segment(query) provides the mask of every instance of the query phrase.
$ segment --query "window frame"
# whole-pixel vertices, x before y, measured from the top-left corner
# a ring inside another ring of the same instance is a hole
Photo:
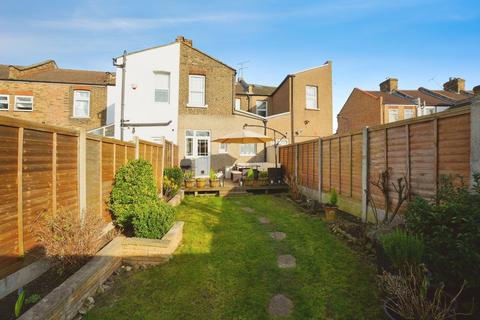
[[[91,94],[90,90],[80,89],[73,91],[73,109],[72,116],[73,118],[82,119],[88,119],[90,118],[91,100]],[[76,100],[85,101],[85,99],[76,99],[75,94],[76,96],[76,92],[88,92],[88,105],[87,116],[83,115],[76,115]]]
[[[416,110],[414,109],[404,109],[403,112],[404,120],[412,119],[416,117]],[[406,112],[412,112],[412,116],[407,118],[406,116]]]
[[[218,148],[218,153],[221,154],[227,154],[228,152],[228,144],[226,143],[219,143]],[[224,146],[224,148],[221,147]]]
[[[388,123],[396,122],[400,120],[400,114],[399,109],[388,109]],[[393,111],[396,112],[396,116],[397,118],[396,120],[392,120],[390,115],[391,111],[392,113]]]
[[[255,143],[249,143],[245,144],[240,144],[240,156],[256,156],[258,152],[257,151],[257,144]],[[244,153],[242,150],[242,146],[244,146],[245,145],[254,145],[254,152],[252,153]]]
[[[0,94],[0,97],[6,97],[6,102],[1,102],[2,104],[6,103],[7,104],[7,108],[5,109],[0,108],[0,111],[9,111],[10,109],[10,95],[6,94]]]
[[[170,72],[164,71],[153,71],[154,75],[154,77],[157,77],[159,75],[164,75],[168,76],[168,81],[167,88],[157,88],[157,86],[154,79],[154,103],[163,104],[170,104],[171,83],[171,76]],[[167,101],[156,101],[156,90],[166,90],[167,92]]]
[[[15,95],[14,102],[14,111],[23,112],[33,112],[34,108],[34,99],[33,95]],[[31,108],[30,110],[24,109],[18,109],[17,107],[17,103],[23,103],[17,101],[17,98],[31,98]]]
[[[262,100],[260,99],[255,101],[255,114],[256,114],[263,117],[267,117],[268,115],[268,100],[266,99]],[[258,104],[259,102],[263,102],[261,103],[265,105],[265,115],[260,115],[258,112],[259,108],[258,110],[259,105]]]
[[[187,107],[198,108],[207,108],[208,104],[206,102],[206,77],[205,75],[193,74],[189,74],[188,89],[188,98]],[[193,91],[191,88],[191,79],[194,78],[199,78],[203,79],[203,91]],[[192,92],[199,93],[203,93],[203,104],[199,105],[197,104],[193,104],[191,101],[191,94]]]
[[[235,98],[235,102],[234,109],[238,111],[239,110],[241,110],[241,99],[239,98]],[[238,106],[237,104],[238,101]]]
[[[319,110],[318,99],[318,86],[312,85],[306,85],[305,88],[305,97],[306,101],[305,108],[308,110]],[[315,107],[309,107],[308,104],[309,99],[308,90],[310,88],[314,88],[315,90]]]

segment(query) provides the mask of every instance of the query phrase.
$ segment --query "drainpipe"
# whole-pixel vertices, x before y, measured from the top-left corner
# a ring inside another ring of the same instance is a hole
[[[293,96],[293,91],[294,93],[293,86],[293,75],[291,75],[289,76],[290,86],[290,103],[291,121],[291,142],[292,144],[295,143],[295,128],[294,115]]]
[[[122,68],[122,75],[121,96],[121,103],[120,122],[120,138],[122,142],[124,139],[124,120],[125,98],[125,84],[126,66],[127,52],[125,49],[122,56],[122,63],[120,64],[117,63],[117,58],[113,58],[113,65],[117,67]]]

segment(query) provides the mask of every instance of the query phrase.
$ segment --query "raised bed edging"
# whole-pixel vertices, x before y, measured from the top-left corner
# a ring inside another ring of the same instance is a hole
[[[143,265],[153,265],[163,263],[169,260],[173,253],[182,241],[184,221],[177,221],[162,239],[149,239],[116,237],[93,257],[89,262],[20,317],[21,320],[33,319],[37,320],[44,319],[72,319],[78,312],[87,298],[94,295],[100,285],[117,269],[121,266],[122,262]]]
[[[178,193],[167,202],[170,205],[174,207],[177,206],[183,201],[184,197],[184,190],[179,190]]]

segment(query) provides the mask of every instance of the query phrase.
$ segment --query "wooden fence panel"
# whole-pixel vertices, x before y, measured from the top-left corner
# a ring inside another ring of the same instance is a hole
[[[313,169],[313,180],[311,180],[311,183],[310,188],[315,189],[313,190],[318,190],[319,186],[319,170],[318,166],[319,158],[319,144],[318,139],[311,144],[311,155],[311,160],[310,165]]]
[[[387,164],[390,171],[390,177],[388,187],[391,195],[392,205],[395,206],[398,198],[393,187],[392,183],[397,184],[397,180],[403,178],[408,178],[408,163],[407,142],[406,127],[402,126],[388,129],[387,134]]]
[[[435,172],[437,158],[436,153],[434,133],[435,129],[434,128],[435,122],[432,121],[410,124],[410,135],[409,139],[410,143],[410,148],[411,192],[413,196],[420,196],[429,198],[435,196],[436,176]]]
[[[330,167],[331,181],[331,189],[335,189],[338,193],[340,190],[340,145],[339,140],[340,139],[336,138],[330,140],[331,144],[331,152],[330,156],[331,156],[330,163],[331,169]]]
[[[352,173],[351,172],[351,136],[345,136],[340,138],[340,183],[339,194],[345,195],[350,197],[352,192],[351,177]]]
[[[101,214],[102,210],[102,179],[100,179],[101,175],[102,168],[101,163],[101,141],[96,140],[92,139],[87,139],[86,152],[87,159],[86,160],[86,172],[87,212],[90,214],[96,213]]]
[[[34,227],[36,224],[35,222],[42,213],[50,213],[52,209],[52,157],[53,133],[26,129],[24,132],[23,155],[23,192],[22,196],[23,200],[23,238],[25,251],[29,251],[37,246]]]
[[[330,166],[331,161],[330,148],[331,140],[324,140],[322,144],[322,165],[323,163],[322,170],[322,185],[323,191],[330,192],[331,188],[331,164]]]
[[[78,138],[79,137],[61,134],[57,134],[57,156],[56,181],[57,207],[72,212],[79,210],[78,201],[78,168],[77,164],[78,160],[77,156],[78,152],[77,148],[78,142]]]
[[[108,222],[111,221],[111,217],[110,212],[108,208],[108,201],[112,188],[114,176],[115,167],[114,150],[114,144],[112,143],[102,141],[102,191],[103,197],[102,201],[103,211],[103,216],[104,220]]]
[[[352,161],[351,159],[352,165],[352,198],[361,201],[363,192],[362,187],[362,134],[357,134],[352,136]]]
[[[370,155],[369,160],[369,176],[371,182],[377,182],[381,173],[386,169],[385,157],[386,155],[386,148],[385,139],[386,137],[385,130],[378,130],[369,133],[369,151]],[[371,193],[371,195],[375,203],[378,208],[384,208],[384,199],[382,194],[380,190],[369,183],[368,187]]]

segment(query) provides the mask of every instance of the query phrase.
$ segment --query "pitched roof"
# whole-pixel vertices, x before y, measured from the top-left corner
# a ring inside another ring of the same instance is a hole
[[[452,100],[457,101],[463,100],[468,98],[472,96],[474,94],[467,91],[463,91],[459,93],[454,92],[445,90],[430,90],[433,91],[435,93],[439,94]]]
[[[0,64],[0,80],[15,80],[24,81],[45,82],[60,83],[81,84],[104,85],[115,85],[115,74],[111,72],[66,69],[58,68],[56,64],[53,60],[48,60],[43,62],[32,65],[26,66],[10,65]],[[50,64],[50,67],[44,68],[46,64]],[[13,75],[11,71],[15,73]]]
[[[253,86],[252,88],[253,92],[252,95],[262,95],[266,96],[270,95],[275,91],[276,87],[271,86],[267,86],[255,84],[249,84]],[[240,82],[236,82],[235,85],[235,93],[238,94],[248,94],[248,83],[246,90],[245,87]],[[242,81],[244,80],[239,80]]]
[[[450,105],[452,104],[439,97],[434,95],[428,94],[427,92],[420,90],[397,90],[396,93],[404,96],[411,99],[413,101],[417,100],[419,98],[422,105],[433,106],[443,106]]]
[[[409,105],[416,105],[411,100],[403,97],[399,95],[396,95],[393,93],[378,91],[365,91],[377,97],[383,97],[383,103],[386,104]]]

